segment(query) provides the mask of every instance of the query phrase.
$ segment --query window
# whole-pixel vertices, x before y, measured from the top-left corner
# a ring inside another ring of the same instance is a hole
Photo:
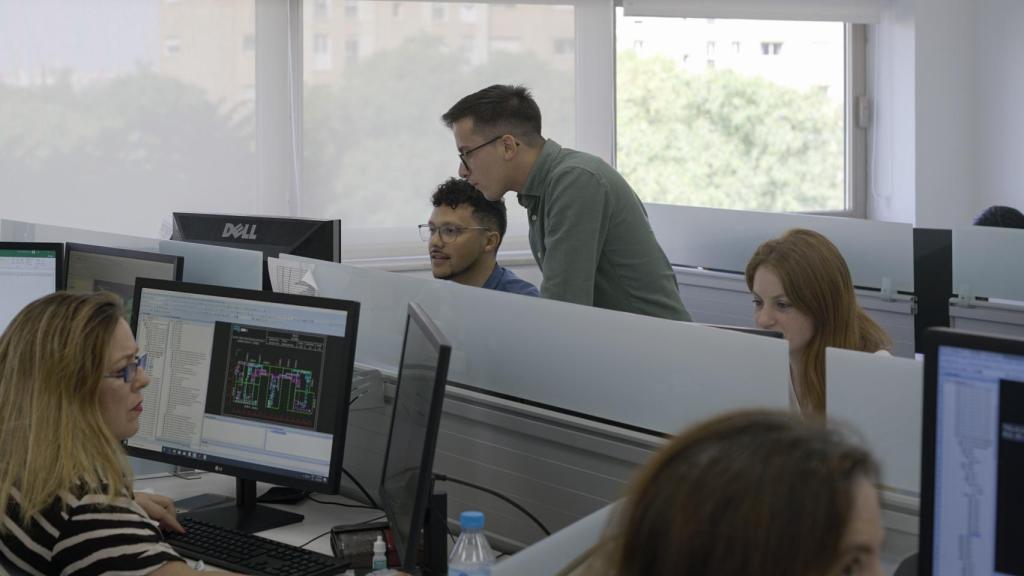
[[[180,40],[181,39],[174,37],[164,39],[163,50],[164,54],[168,56],[175,55],[179,53],[181,48],[181,44]]]
[[[243,51],[247,53],[253,53],[255,50],[255,34],[245,34],[243,37]]]
[[[447,5],[440,3],[431,3],[431,17],[434,22],[441,22],[447,19]]]
[[[554,53],[558,55],[573,55],[575,48],[575,38],[556,38],[554,41]]]
[[[331,14],[333,2],[332,0],[315,0],[314,5],[314,17],[321,20],[324,19],[329,18]]]
[[[345,59],[347,63],[353,63],[358,60],[360,53],[358,39],[347,39],[345,42]]]
[[[345,5],[344,12],[345,18],[349,19],[353,19],[358,18],[359,14],[359,3],[354,0],[345,0]]]
[[[261,197],[254,100],[255,51],[243,51],[246,40],[255,34],[254,0],[220,0],[214,2],[117,2],[78,0],[59,5],[25,0],[6,4],[0,12],[13,10],[32,29],[26,32],[0,24],[0,55],[19,55],[0,64],[0,146],[16,141],[21,147],[17,153],[2,153],[3,217],[156,238],[171,211],[264,213],[278,210]],[[111,207],[133,205],[130,219]],[[60,42],[41,31],[61,29]],[[67,201],[72,196],[88,197],[88,202]]]
[[[576,9],[532,4],[481,4],[366,1],[356,2],[363,16],[358,26],[342,22],[335,37],[344,37],[346,67],[329,75],[317,75],[308,64],[313,54],[305,54],[303,114],[302,198],[299,215],[341,218],[347,228],[399,227],[411,231],[413,254],[421,257],[424,248],[415,233],[415,224],[424,222],[430,213],[429,195],[442,181],[457,174],[458,160],[452,136],[438,118],[467,92],[496,83],[518,82],[531,87],[544,112],[544,133],[565,146],[576,147],[576,59],[560,55],[576,44]],[[525,225],[525,220],[514,201],[510,202],[509,226]],[[388,27],[397,5],[403,16],[403,25]],[[463,19],[469,13],[488,26],[468,25]],[[314,34],[314,22],[306,23],[305,34]]]
[[[840,22],[800,22],[718,19],[623,17],[620,10],[617,21],[617,167],[644,200],[650,202],[755,210],[853,213],[857,208],[847,176],[848,136],[845,122],[849,89],[846,83],[847,25]],[[716,56],[717,38],[730,38],[732,53],[727,59]],[[761,47],[759,51],[741,51],[743,42]],[[706,58],[686,58],[700,49]],[[637,50],[637,35],[642,36],[644,51]]]
[[[315,71],[322,72],[331,70],[333,66],[332,53],[331,46],[332,48],[331,38],[326,34],[315,34],[313,41],[313,53],[312,64]]]

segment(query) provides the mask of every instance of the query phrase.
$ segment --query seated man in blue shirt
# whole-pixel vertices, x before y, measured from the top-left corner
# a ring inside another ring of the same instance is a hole
[[[511,271],[497,264],[496,254],[507,228],[506,207],[502,201],[489,201],[471,184],[464,180],[451,178],[440,185],[432,196],[433,210],[428,224],[419,225],[421,237],[428,243],[432,272],[435,278],[452,280],[461,284],[539,297],[539,291],[535,286],[519,278]]]

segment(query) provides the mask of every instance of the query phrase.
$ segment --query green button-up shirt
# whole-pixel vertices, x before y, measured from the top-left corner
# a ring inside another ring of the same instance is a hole
[[[545,143],[518,198],[520,204],[527,209],[529,221],[529,241],[535,259],[543,274],[541,297],[668,319],[689,321],[690,317],[680,299],[675,277],[667,258],[656,240],[641,201],[620,174],[599,158],[563,147],[549,139]]]

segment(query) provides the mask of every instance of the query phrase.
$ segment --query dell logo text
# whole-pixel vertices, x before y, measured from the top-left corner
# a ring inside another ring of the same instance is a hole
[[[236,224],[226,223],[222,234],[222,238],[233,238],[247,240],[256,240],[256,224]]]

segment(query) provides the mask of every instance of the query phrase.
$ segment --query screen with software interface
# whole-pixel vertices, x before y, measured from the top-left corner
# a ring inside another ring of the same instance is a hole
[[[0,334],[4,331],[12,319],[30,302],[55,291],[58,273],[57,254],[55,250],[25,249],[8,249],[0,248],[0,286],[3,286],[3,296],[0,300]]]
[[[937,365],[935,470],[932,574],[939,575],[1024,575],[1024,493],[1024,356],[940,345]]]
[[[322,483],[328,482],[339,398],[345,377],[347,343],[345,338],[348,315],[345,311],[146,288],[141,290],[136,334],[140,352],[148,354],[150,385],[143,390],[144,399],[139,432],[127,442],[129,446],[216,464],[224,464]]]
[[[426,445],[440,352],[415,320],[409,318],[407,325],[403,356],[401,360],[400,377],[394,408],[393,424],[384,474],[383,489],[397,520],[391,527],[402,547],[408,545],[414,524],[422,523],[422,518],[414,521],[415,507],[421,476],[421,466]]]
[[[120,296],[124,304],[126,318],[131,318],[133,309],[134,287],[136,278],[153,278],[167,280],[175,280],[175,264],[171,262],[163,262],[109,254],[104,254],[72,249],[70,245],[66,255],[67,263],[67,279],[66,290],[74,292],[86,292],[105,291],[114,293]]]

